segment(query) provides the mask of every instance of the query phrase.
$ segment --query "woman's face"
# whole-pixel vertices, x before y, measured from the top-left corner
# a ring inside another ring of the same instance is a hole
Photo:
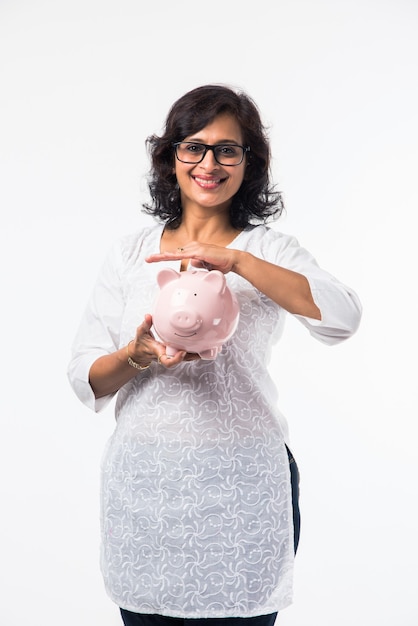
[[[196,164],[184,163],[175,158],[175,172],[180,189],[183,212],[193,207],[197,208],[212,209],[227,211],[233,197],[240,187],[244,177],[246,162],[245,155],[241,165],[220,165],[216,160],[212,150],[208,150],[201,162]],[[243,136],[239,123],[231,114],[220,114],[214,121],[198,132],[183,138],[183,142],[194,142],[212,145],[221,144],[228,144],[243,145]]]

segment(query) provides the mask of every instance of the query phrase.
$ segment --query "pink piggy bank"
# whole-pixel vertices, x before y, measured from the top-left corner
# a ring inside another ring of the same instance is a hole
[[[153,314],[153,325],[160,339],[167,347],[166,354],[171,357],[179,350],[196,353],[203,359],[209,360],[215,359],[224,342],[232,336],[238,324],[239,316],[239,306],[236,298],[227,285],[224,274],[217,270],[192,270],[179,272],[167,268],[160,271],[157,276],[157,281],[160,291],[155,302]]]

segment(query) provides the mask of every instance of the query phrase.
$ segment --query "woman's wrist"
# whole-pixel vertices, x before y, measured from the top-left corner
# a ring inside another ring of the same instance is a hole
[[[127,359],[127,363],[132,367],[136,369],[141,371],[149,368],[152,362],[151,360],[148,364],[142,365],[132,358],[129,351],[129,347],[131,343],[135,340],[130,340],[126,347]]]
[[[232,268],[231,268],[233,272],[245,278],[245,272],[246,264],[251,261],[252,258],[254,258],[252,254],[245,251],[238,250],[234,250],[234,254],[235,252]]]

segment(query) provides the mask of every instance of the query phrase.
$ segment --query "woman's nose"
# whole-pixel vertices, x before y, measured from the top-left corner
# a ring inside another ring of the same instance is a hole
[[[208,149],[203,159],[200,163],[200,165],[202,165],[205,167],[211,167],[209,168],[217,167],[218,164],[215,158],[214,150]]]

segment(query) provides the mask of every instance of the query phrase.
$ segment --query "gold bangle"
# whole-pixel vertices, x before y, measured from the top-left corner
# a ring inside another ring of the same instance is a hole
[[[142,366],[136,362],[130,357],[129,352],[129,345],[135,340],[131,340],[128,344],[126,348],[128,357],[127,361],[129,365],[138,370],[145,370],[149,368],[152,362],[152,360],[148,365]]]

